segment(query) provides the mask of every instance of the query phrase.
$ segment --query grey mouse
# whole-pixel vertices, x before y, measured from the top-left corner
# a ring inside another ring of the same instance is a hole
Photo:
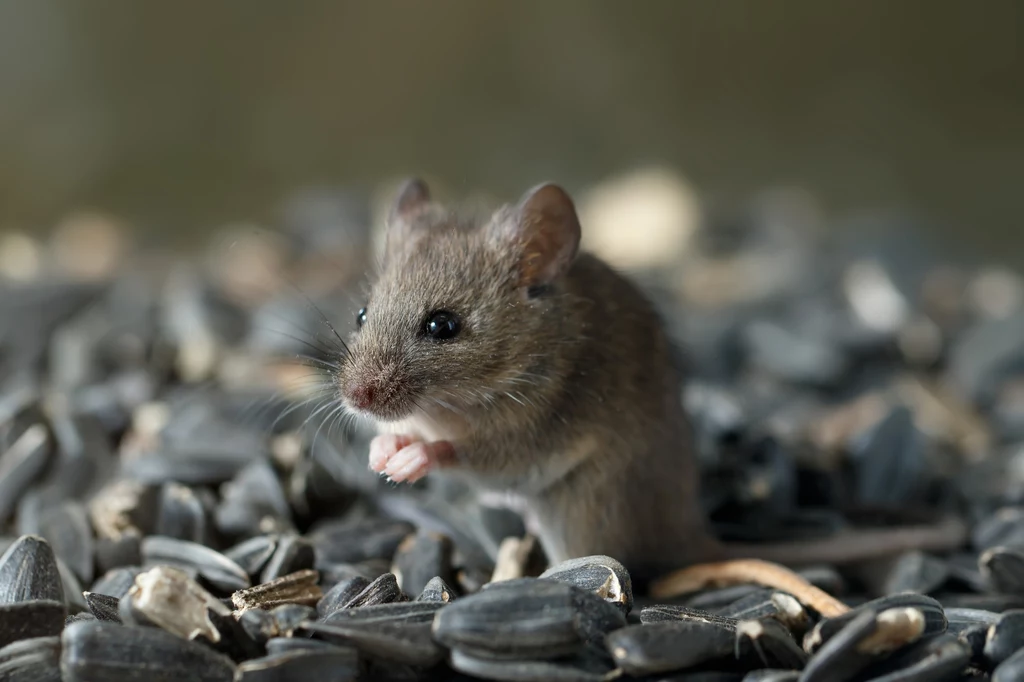
[[[744,546],[721,543],[710,532],[699,503],[698,474],[690,423],[680,400],[684,376],[661,318],[641,290],[598,258],[580,250],[581,228],[571,196],[557,184],[541,184],[482,220],[465,217],[433,201],[426,185],[416,178],[403,184],[389,214],[384,252],[377,275],[334,379],[346,410],[375,424],[379,433],[370,446],[369,467],[397,482],[414,482],[431,472],[468,478],[474,487],[515,499],[551,563],[598,553],[615,557],[641,580],[696,563],[750,557],[794,565],[867,559],[912,549],[945,550],[962,545],[967,529],[957,520],[931,525],[842,534],[826,541]]]

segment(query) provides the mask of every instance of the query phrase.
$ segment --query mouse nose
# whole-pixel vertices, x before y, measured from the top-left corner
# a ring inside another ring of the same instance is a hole
[[[349,400],[358,409],[370,409],[374,404],[376,393],[376,389],[372,384],[366,383],[359,383],[350,386],[347,392]]]

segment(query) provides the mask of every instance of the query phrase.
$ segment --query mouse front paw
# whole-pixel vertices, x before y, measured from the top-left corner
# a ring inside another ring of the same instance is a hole
[[[378,436],[371,441],[369,462],[370,468],[378,473],[387,475],[391,481],[412,483],[422,478],[432,469],[445,466],[453,462],[455,453],[452,444],[446,441],[422,442],[410,436],[386,434]]]

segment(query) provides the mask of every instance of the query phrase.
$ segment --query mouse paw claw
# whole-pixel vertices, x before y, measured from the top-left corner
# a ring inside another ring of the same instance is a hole
[[[438,441],[430,443],[415,442],[403,448],[388,460],[384,471],[392,481],[412,483],[422,478],[433,469],[442,466],[453,458],[454,452],[452,445],[446,441]]]

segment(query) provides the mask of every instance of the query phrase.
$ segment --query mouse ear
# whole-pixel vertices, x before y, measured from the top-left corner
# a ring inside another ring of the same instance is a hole
[[[431,201],[430,191],[425,182],[418,178],[411,178],[406,180],[401,184],[389,211],[387,218],[385,252],[389,256],[402,247],[412,237],[417,225],[417,217],[429,208]]]
[[[520,267],[521,285],[529,287],[548,285],[567,272],[577,253],[581,236],[581,229],[573,201],[564,189],[552,182],[536,186],[525,193],[516,208],[514,232],[522,248]]]

